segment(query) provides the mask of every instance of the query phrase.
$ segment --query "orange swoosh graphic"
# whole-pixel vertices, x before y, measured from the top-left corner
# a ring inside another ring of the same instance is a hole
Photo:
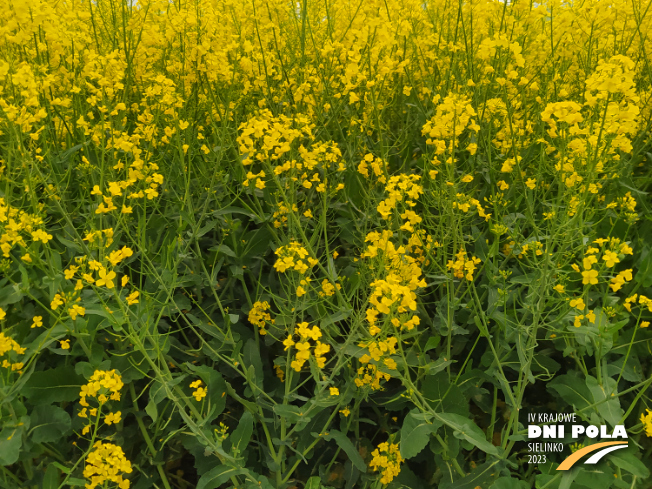
[[[559,466],[556,470],[568,470],[581,458],[585,455],[601,448],[616,445],[627,445],[627,442],[619,442],[616,441],[612,442],[604,442],[590,445],[579,450],[575,452],[565,459]]]

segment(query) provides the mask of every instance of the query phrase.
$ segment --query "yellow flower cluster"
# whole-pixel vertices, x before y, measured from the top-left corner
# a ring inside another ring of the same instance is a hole
[[[647,409],[647,414],[641,414],[641,418],[640,419],[644,426],[646,435],[649,437],[652,437],[652,411],[649,409]]]
[[[354,381],[357,387],[369,386],[373,390],[381,390],[382,386],[380,385],[381,379],[387,381],[392,377],[389,373],[380,371],[378,366],[383,366],[390,370],[397,370],[397,365],[394,359],[390,358],[390,355],[395,354],[398,341],[397,337],[388,337],[384,340],[362,342],[357,346],[368,349],[368,353],[363,354],[359,360],[362,366],[358,368],[357,375]]]
[[[44,230],[44,223],[42,218],[28,213],[7,204],[4,197],[0,197],[0,248],[4,257],[8,258],[12,249],[18,245],[23,251],[24,261],[31,262],[30,252],[37,252],[36,243],[40,242],[44,245],[54,238]],[[31,241],[34,245],[30,247],[27,240]]]
[[[116,483],[119,489],[128,489],[130,486],[130,480],[123,478],[123,474],[130,474],[132,471],[131,463],[126,458],[122,448],[114,444],[97,441],[93,446],[93,450],[90,452],[85,461],[85,467],[83,473],[84,477],[91,481],[85,485],[86,489],[93,489],[97,487],[106,487],[106,482],[112,482]]]
[[[385,188],[386,192],[389,194],[388,198],[379,203],[377,210],[384,219],[389,219],[392,212],[397,206],[397,203],[403,202],[411,208],[417,205],[415,201],[423,191],[423,187],[417,183],[421,176],[415,175],[398,174],[391,177]],[[408,219],[408,222],[416,224],[422,220],[415,213],[409,215],[412,220]]]
[[[652,312],[652,299],[649,298],[641,294],[641,295],[637,294],[633,294],[633,295],[625,299],[624,306],[630,313],[632,305],[636,304],[638,298],[638,304],[643,307],[647,307],[649,312]]]
[[[396,247],[391,240],[393,232],[385,230],[380,233],[372,232],[366,236],[365,240],[368,244],[361,257],[372,259],[377,258],[381,264],[384,274],[384,278],[375,280],[371,285],[372,291],[369,300],[373,307],[367,309],[366,316],[370,326],[370,332],[373,337],[381,330],[375,325],[379,314],[405,313],[409,310],[416,311],[416,289],[426,286],[425,280],[421,277],[422,271],[416,259],[408,254],[407,248],[403,246]]]
[[[254,325],[258,326],[261,335],[266,335],[267,331],[265,330],[266,322],[274,323],[274,320],[272,320],[271,316],[267,311],[270,307],[267,301],[262,302],[258,301],[253,304],[252,308],[249,313],[248,318],[249,322]]]
[[[26,349],[20,346],[16,341],[11,338],[7,337],[4,333],[0,332],[0,358],[6,354],[14,355],[23,355]],[[12,362],[6,358],[2,362],[2,367],[14,371],[20,372],[24,365],[22,362]],[[0,320],[4,318],[5,312],[0,308]]]
[[[476,133],[480,128],[474,119],[477,115],[468,98],[458,94],[451,93],[444,98],[442,102],[438,104],[434,116],[426,122],[422,129],[422,134],[428,137],[425,144],[436,146],[435,155],[443,155],[447,150],[452,153],[456,144],[457,140],[467,128]],[[437,94],[434,98],[433,103],[437,104],[441,98]],[[446,163],[453,163],[453,158],[451,155],[446,161]]]
[[[446,267],[453,272],[454,277],[459,279],[464,278],[469,281],[473,281],[473,275],[476,269],[477,265],[481,263],[480,259],[474,256],[467,260],[467,252],[463,249],[462,249],[455,255],[457,260],[449,260]]]
[[[291,145],[296,139],[304,137],[312,138],[312,125],[306,116],[297,116],[290,118],[284,115],[274,117],[270,110],[265,109],[239,126],[240,134],[237,139],[241,155],[247,155],[241,163],[246,166],[258,161],[276,161],[291,150]]]
[[[89,380],[89,382],[81,387],[80,396],[80,404],[84,407],[77,415],[82,418],[95,417],[99,418],[103,415],[102,410],[103,406],[110,400],[120,401],[120,391],[123,386],[121,377],[115,370],[107,371],[96,370]],[[104,423],[108,425],[120,423],[121,419],[121,411],[111,412],[104,415]],[[99,407],[90,407],[87,398],[96,398],[99,404]],[[85,435],[91,430],[93,423],[92,421],[82,429],[82,434]]]
[[[369,171],[370,166],[373,174],[377,179],[379,183],[385,184],[387,180],[386,179],[387,165],[381,158],[375,157],[372,153],[367,153],[357,168],[358,172],[367,178],[370,176]]]
[[[458,209],[467,214],[471,206],[475,207],[478,214],[478,216],[485,218],[486,221],[489,221],[491,214],[486,214],[483,207],[477,199],[473,198],[462,193],[456,193],[456,199],[452,203],[453,209]]]
[[[109,371],[95,370],[88,383],[81,387],[80,396],[80,404],[85,407],[88,407],[87,397],[96,398],[100,404],[106,403],[109,399],[119,401],[120,399],[120,394],[123,384],[121,376],[114,369]]]
[[[291,366],[295,371],[300,372],[306,361],[310,358],[311,348],[317,365],[320,369],[324,368],[326,360],[325,355],[331,350],[331,346],[318,340],[322,337],[322,332],[318,326],[314,326],[310,328],[308,322],[300,322],[296,327],[293,334],[289,335],[283,342],[286,351],[293,346],[296,350],[295,359],[291,362]],[[298,335],[297,342],[292,338]],[[311,345],[310,340],[314,341],[314,345]]]
[[[297,242],[292,242],[288,245],[279,247],[275,252],[278,258],[274,263],[274,267],[278,272],[283,273],[289,270],[294,270],[304,275],[309,269],[315,266],[319,262],[315,259],[308,256],[309,254],[307,250]]]
[[[202,400],[207,394],[207,389],[206,387],[202,387],[202,383],[203,384],[201,380],[196,380],[190,384],[190,388],[195,389],[192,394],[196,401],[198,402]]]
[[[391,444],[385,442],[378,445],[378,446],[372,453],[372,460],[370,463],[370,467],[375,471],[380,471],[381,475],[380,482],[383,484],[389,484],[400,472],[400,466],[403,461],[398,444]]]

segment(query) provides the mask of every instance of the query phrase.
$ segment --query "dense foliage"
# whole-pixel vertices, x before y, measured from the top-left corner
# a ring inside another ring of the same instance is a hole
[[[650,219],[652,78],[650,0],[509,1],[344,0],[6,0],[0,13],[0,487],[9,488],[400,488],[651,488],[652,418],[652,230]],[[534,464],[527,459],[527,414],[543,412],[575,413],[586,424],[627,427],[629,446],[595,464],[564,472],[555,469],[571,451],[595,441],[586,437]]]

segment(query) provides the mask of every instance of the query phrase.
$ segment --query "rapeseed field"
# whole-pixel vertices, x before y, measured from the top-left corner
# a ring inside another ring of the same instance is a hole
[[[648,0],[505,1],[483,0],[5,0],[0,13],[0,488],[192,489],[489,489],[652,488],[652,140],[652,2]],[[600,442],[611,448],[588,459]]]

